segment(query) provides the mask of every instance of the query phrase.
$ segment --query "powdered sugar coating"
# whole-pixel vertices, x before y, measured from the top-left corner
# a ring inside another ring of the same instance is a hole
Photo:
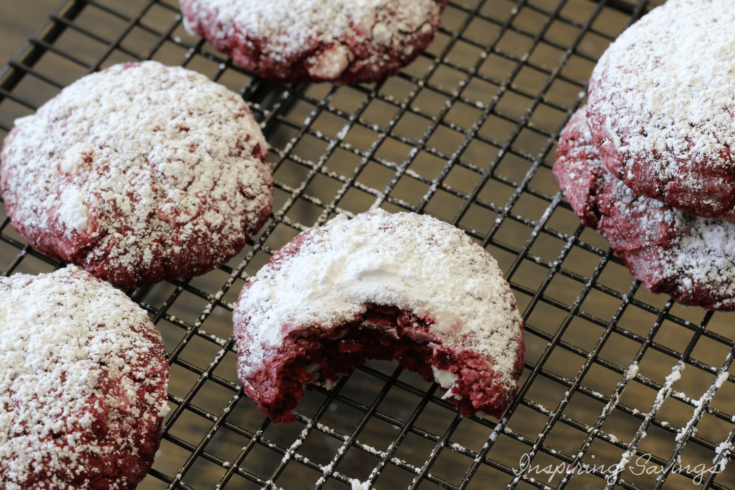
[[[696,217],[653,199],[637,196],[608,170],[603,164],[588,127],[585,109],[580,109],[572,118],[562,133],[557,153],[558,159],[553,169],[565,195],[584,224],[598,231],[605,237],[633,275],[644,283],[651,292],[669,294],[679,303],[719,310],[735,310],[735,222]]]
[[[160,442],[162,420],[168,410],[166,393],[169,371],[160,335],[144,311],[121,292],[72,266],[56,272],[38,276],[18,275],[0,279],[0,430],[0,487],[9,490],[37,488],[60,489],[133,489],[146,474]]]
[[[430,324],[430,334],[445,348],[455,352],[470,351],[479,356],[498,374],[498,381],[514,394],[522,365],[523,341],[522,320],[510,288],[493,258],[461,231],[429,216],[401,213],[391,215],[381,209],[361,214],[350,221],[342,214],[320,228],[304,232],[277,253],[244,289],[234,310],[235,337],[241,354],[238,358],[238,374],[245,383],[283,342],[284,338],[295,331],[317,326],[323,329],[340,327],[364,314],[369,305],[391,305],[410,312]]]
[[[731,150],[735,144],[735,75],[735,30],[735,13],[731,0],[670,0],[663,6],[655,9],[623,33],[607,50],[594,70],[590,84],[588,112],[590,128],[605,165],[637,194],[657,199],[697,216],[735,219],[735,164]]]
[[[341,83],[379,82],[410,62],[423,51],[434,37],[446,0],[213,0],[180,0],[187,29],[206,38],[217,49],[233,57],[236,63],[264,77],[296,83],[300,82],[329,80]]]
[[[89,272],[118,286],[135,287],[164,279],[202,274],[226,262],[241,250],[248,236],[256,232],[266,220],[272,204],[272,179],[269,168],[263,161],[267,146],[259,127],[241,96],[195,72],[154,62],[122,64],[80,79],[39,109],[36,114],[16,121],[16,126],[6,139],[2,154],[2,193],[14,227],[31,245],[53,257],[84,266]]]

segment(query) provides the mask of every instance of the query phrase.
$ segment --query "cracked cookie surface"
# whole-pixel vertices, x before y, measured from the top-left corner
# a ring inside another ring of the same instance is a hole
[[[291,83],[327,81],[343,84],[381,82],[415,59],[434,38],[446,0],[180,0],[187,31],[204,37],[216,49],[232,57],[235,63],[265,78]]]
[[[83,266],[87,271],[120,287],[133,288],[167,279],[186,278],[208,272],[227,261],[244,247],[247,238],[258,231],[267,218],[272,205],[272,178],[270,168],[264,162],[267,146],[259,126],[241,97],[196,72],[151,61],[118,65],[78,80],[40,108],[36,114],[18,120],[6,139],[2,154],[2,193],[13,227],[35,248],[52,257]]]

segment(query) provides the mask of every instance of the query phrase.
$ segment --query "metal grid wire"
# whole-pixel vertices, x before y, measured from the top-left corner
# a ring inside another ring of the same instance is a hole
[[[735,488],[735,470],[703,471],[728,460],[734,429],[735,379],[729,373],[734,355],[730,316],[676,305],[666,297],[651,295],[630,277],[605,241],[579,224],[550,172],[558,133],[574,110],[583,104],[586,82],[597,59],[617,34],[660,2],[632,0],[450,0],[437,39],[417,61],[384,84],[337,87],[328,84],[285,86],[254,78],[182,30],[176,0],[70,0],[63,4],[0,74],[0,131],[5,137],[15,118],[29,113],[80,76],[119,62],[151,58],[197,70],[241,93],[251,106],[272,146],[270,157],[276,184],[274,212],[264,228],[231,263],[193,281],[164,283],[129,293],[144,307],[163,334],[173,374],[169,397],[173,410],[166,420],[161,451],[142,488],[220,489],[225,488],[350,488],[352,478],[381,489],[408,488],[484,489],[491,488],[687,488],[697,482],[705,488]],[[462,418],[429,383],[391,363],[368,363],[328,391],[316,387],[299,405],[296,424],[270,424],[243,394],[235,375],[230,315],[239,290],[271,254],[299,232],[324,223],[338,212],[352,215],[375,207],[432,214],[461,228],[497,258],[513,288],[525,318],[528,349],[520,393],[503,418]],[[5,274],[48,272],[60,265],[29,248],[2,215],[0,265]],[[524,460],[548,471],[519,471]],[[574,473],[549,473],[550,468],[576,469]]]

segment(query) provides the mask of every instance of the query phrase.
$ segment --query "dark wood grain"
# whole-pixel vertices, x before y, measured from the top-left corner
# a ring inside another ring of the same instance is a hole
[[[61,0],[24,0],[20,1],[8,0],[0,0],[0,66],[4,66],[8,61],[23,45],[29,36],[33,35],[41,26],[51,12],[60,5]]]

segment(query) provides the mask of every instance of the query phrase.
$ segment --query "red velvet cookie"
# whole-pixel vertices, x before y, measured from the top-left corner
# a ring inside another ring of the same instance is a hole
[[[607,50],[594,70],[590,84],[587,112],[592,137],[607,168],[636,194],[653,198],[697,216],[735,220],[735,159],[730,151],[735,145],[735,30],[735,10],[730,0],[670,0],[663,6],[655,9],[623,33]]]
[[[492,256],[458,229],[428,216],[404,213],[391,215],[379,209],[349,220],[341,215],[322,227],[303,232],[276,253],[242,291],[234,312],[234,335],[238,350],[238,373],[245,390],[261,411],[279,423],[296,420],[292,410],[304,394],[304,387],[314,383],[332,383],[368,359],[397,360],[405,367],[448,390],[443,396],[466,416],[481,411],[500,418],[516,393],[518,379],[522,371],[524,349],[523,322],[511,290]]]
[[[642,281],[651,292],[670,294],[678,303],[720,310],[735,310],[735,222],[693,216],[653,199],[637,196],[604,166],[589,130],[585,109],[580,109],[572,118],[562,133],[553,170],[565,195],[576,213],[585,225],[596,230],[609,241],[614,251],[622,259],[633,276]]]
[[[166,391],[169,377],[162,338],[145,312],[119,291],[74,266],[56,272],[37,276],[17,274],[9,278],[0,278],[0,439],[0,488],[11,490],[51,489],[99,490],[133,490],[150,469],[159,446],[163,419],[168,411]]]
[[[408,64],[424,51],[435,35],[446,0],[180,0],[186,28],[193,34],[201,35],[218,50],[232,57],[235,63],[263,77],[290,83],[330,81],[340,84],[347,84],[382,81]]]
[[[121,64],[78,80],[38,110],[36,114],[19,120],[6,139],[2,154],[2,192],[13,227],[35,248],[52,257],[83,266],[87,271],[117,286],[131,288],[172,278],[185,278],[209,272],[241,251],[247,238],[258,231],[267,218],[272,205],[272,176],[264,160],[267,144],[247,105],[238,95],[192,71],[165,66],[155,62]]]

